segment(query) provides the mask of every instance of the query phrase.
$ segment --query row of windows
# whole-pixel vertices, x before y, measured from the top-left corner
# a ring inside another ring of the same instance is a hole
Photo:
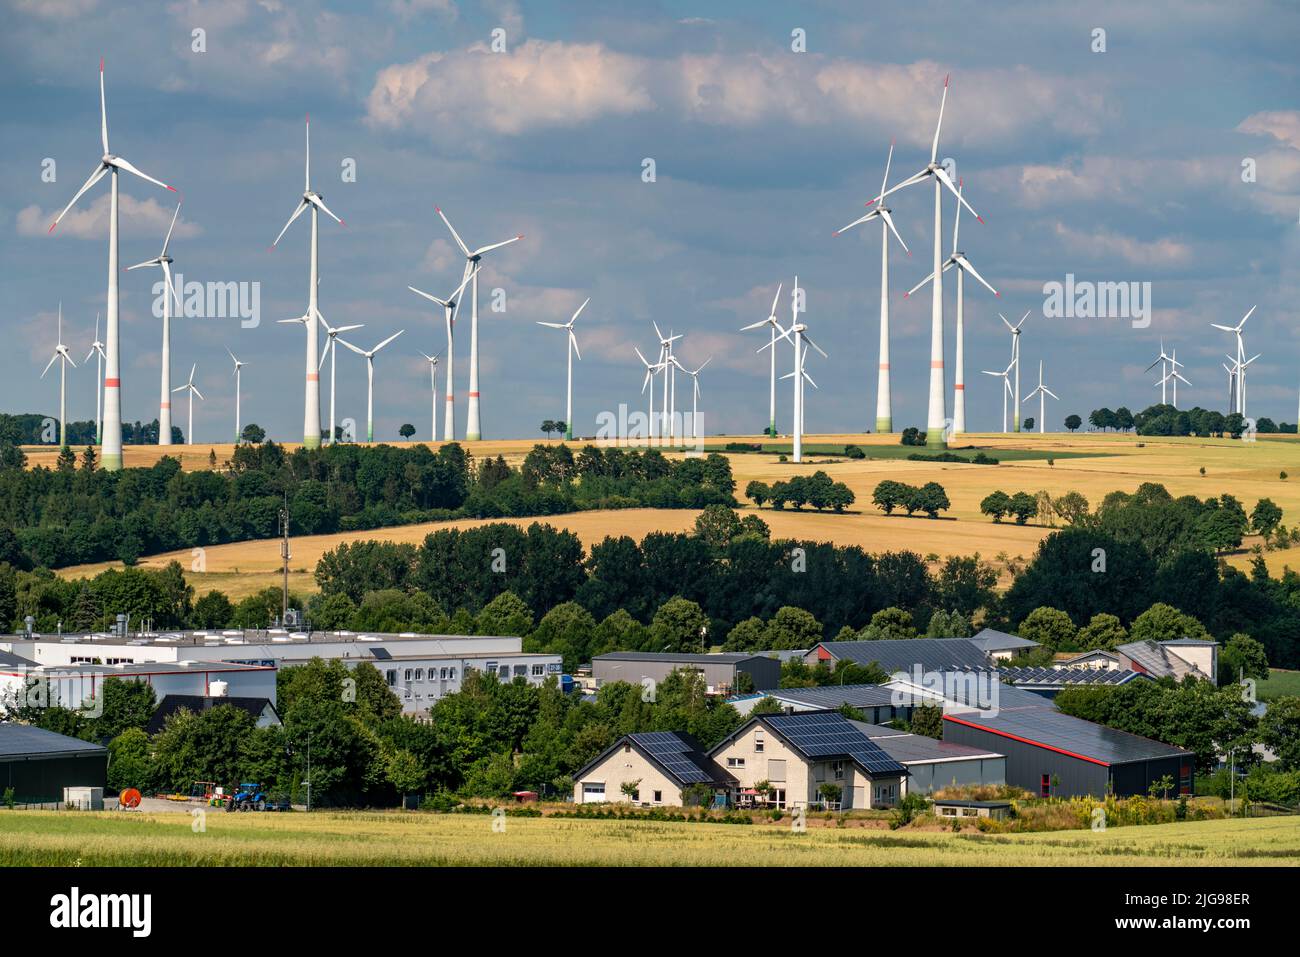
[[[456,680],[457,667],[428,668],[427,673],[424,668],[408,668],[404,670],[402,679],[405,683],[440,680]],[[513,665],[513,677],[541,677],[545,675],[546,666],[542,663],[534,663],[530,665],[519,664]],[[488,662],[486,670],[490,672],[495,671],[500,678],[508,679],[512,677],[511,665],[499,665],[495,662]],[[388,686],[398,685],[398,670],[389,668],[385,673]]]

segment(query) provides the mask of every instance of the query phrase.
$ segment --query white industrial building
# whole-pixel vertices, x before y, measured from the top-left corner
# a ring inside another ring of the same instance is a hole
[[[103,682],[111,677],[145,682],[153,688],[157,702],[169,695],[209,697],[230,695],[234,697],[261,698],[274,702],[276,694],[276,666],[188,660],[180,662],[143,662],[139,663],[39,665],[28,666],[0,664],[0,710],[8,705],[59,706],[74,710],[96,712],[96,702],[102,701]]]

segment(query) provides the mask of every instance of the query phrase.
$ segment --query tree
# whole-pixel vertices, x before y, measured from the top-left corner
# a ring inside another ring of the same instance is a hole
[[[705,507],[696,518],[694,525],[695,535],[704,541],[717,553],[721,553],[729,543],[741,530],[740,520],[735,511],[727,506],[719,504],[712,504]]]
[[[1258,501],[1250,516],[1251,525],[1257,533],[1261,534],[1266,540],[1270,538],[1280,523],[1283,516],[1282,510],[1270,499],[1264,498]]]
[[[1186,639],[1210,639],[1210,635],[1198,620],[1163,602],[1159,602],[1154,604],[1134,620],[1129,628],[1131,641],[1159,641]]]
[[[926,638],[965,638],[972,636],[973,630],[969,620],[960,612],[955,610],[948,612],[941,610],[937,610],[931,616],[926,628]]]
[[[384,770],[387,780],[401,796],[417,793],[424,783],[426,775],[424,768],[418,758],[409,751],[399,748],[384,754]]]
[[[755,651],[764,649],[768,639],[767,625],[759,617],[752,616],[735,625],[728,634],[722,650],[729,652],[738,651]]]
[[[409,441],[411,437],[415,435],[416,429],[414,425],[410,423],[404,423],[399,428],[398,432],[401,437]]]
[[[201,597],[193,605],[192,620],[195,626],[202,629],[225,628],[231,624],[234,614],[234,607],[225,594],[217,590],[211,590],[208,594]]]
[[[771,489],[766,483],[756,480],[751,480],[746,487],[745,493],[746,497],[754,501],[755,505],[761,509],[765,501],[769,501],[772,496]]]
[[[1029,417],[1024,420],[1023,427],[1024,431],[1032,431],[1034,427],[1035,421],[1034,417]]]
[[[639,792],[641,779],[625,781],[620,785],[620,789],[630,802],[635,801],[639,796]]]
[[[993,566],[982,561],[977,553],[970,556],[950,556],[945,560],[936,577],[935,590],[935,602],[937,606],[963,615],[968,618],[981,608],[993,608],[996,601],[997,571]]]
[[[878,483],[873,493],[873,503],[887,515],[892,514],[893,509],[904,505],[908,498],[909,486],[893,480],[885,480]]]
[[[1270,671],[1265,649],[1262,643],[1244,633],[1239,632],[1232,635],[1224,645],[1219,655],[1219,667],[1218,684],[1223,685],[1232,684],[1244,678],[1268,679]]]
[[[1039,504],[1036,497],[1025,492],[1017,492],[1008,499],[1008,510],[1015,518],[1017,525],[1024,525],[1031,518],[1037,516],[1039,509]]]
[[[875,640],[915,638],[917,634],[912,615],[909,611],[895,607],[888,607],[875,612],[872,616],[869,624],[858,634],[862,640]]]
[[[996,490],[985,497],[980,504],[981,514],[990,515],[995,523],[999,523],[1004,515],[1011,514],[1011,499],[1004,491]]]
[[[1108,650],[1126,642],[1128,635],[1119,618],[1112,614],[1101,612],[1092,617],[1087,624],[1077,631],[1076,641],[1081,650],[1087,651],[1098,649]]]
[[[908,729],[911,733],[937,739],[943,738],[943,708],[939,706],[926,706],[922,705],[913,710]]]
[[[681,597],[675,597],[662,604],[656,612],[649,628],[650,650],[664,652],[683,652],[696,651],[707,646],[707,633],[708,618],[697,603]]]
[[[939,511],[950,509],[950,502],[943,487],[936,482],[928,482],[910,496],[906,506],[910,514],[914,510],[925,512],[932,519],[937,519]]]
[[[1071,526],[1084,524],[1088,520],[1090,506],[1087,497],[1076,491],[1071,491],[1053,501],[1053,509]]]
[[[548,419],[541,423],[540,429],[548,438],[553,433],[557,431],[557,424],[554,420]]]
[[[266,438],[266,433],[264,429],[255,423],[249,423],[243,427],[240,436],[242,442],[258,445],[262,444]]]
[[[1067,614],[1055,608],[1045,606],[1036,609],[1022,621],[1017,633],[1020,637],[1035,641],[1055,651],[1067,651],[1073,649],[1076,641],[1077,629]]]
[[[526,603],[510,590],[502,592],[485,605],[477,617],[476,628],[478,634],[504,636],[525,636],[533,630],[533,613]]]
[[[1076,414],[1072,414],[1067,416],[1064,422],[1066,428],[1072,433],[1082,426],[1082,419]]]
[[[784,605],[768,623],[765,632],[765,649],[776,650],[806,649],[814,646],[823,640],[823,627],[812,614],[802,609]]]
[[[1300,697],[1288,696],[1272,700],[1259,722],[1259,737],[1262,744],[1277,755],[1279,764],[1286,771],[1300,771]]]
[[[107,782],[109,787],[119,791],[129,787],[134,787],[143,791],[149,789],[153,782],[153,769],[150,754],[150,738],[141,728],[128,728],[108,743],[109,759]]]

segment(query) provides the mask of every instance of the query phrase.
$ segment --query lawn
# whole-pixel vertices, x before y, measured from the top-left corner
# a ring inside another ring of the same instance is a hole
[[[1300,697],[1300,671],[1292,671],[1274,668],[1270,672],[1269,679],[1257,682],[1256,689],[1257,697],[1263,701],[1269,701],[1281,697]]]
[[[1213,821],[1033,834],[995,835],[811,827],[801,834],[781,825],[741,825],[554,818],[506,818],[499,833],[488,815],[440,815],[420,813],[207,814],[205,832],[194,833],[189,815],[166,814],[0,811],[0,864],[31,866],[565,865],[810,866],[935,865],[965,866],[1050,865],[1137,866],[1227,866],[1300,864],[1300,817]]]

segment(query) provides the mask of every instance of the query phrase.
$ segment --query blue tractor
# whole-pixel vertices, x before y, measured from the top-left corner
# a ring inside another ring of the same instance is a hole
[[[268,799],[260,784],[253,782],[241,782],[227,807],[228,811],[246,811],[250,810],[265,811],[268,806]]]

